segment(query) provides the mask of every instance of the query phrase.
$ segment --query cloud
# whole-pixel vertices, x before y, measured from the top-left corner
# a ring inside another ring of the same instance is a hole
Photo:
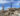
[[[1,0],[0,3],[10,3],[10,1],[3,1]]]

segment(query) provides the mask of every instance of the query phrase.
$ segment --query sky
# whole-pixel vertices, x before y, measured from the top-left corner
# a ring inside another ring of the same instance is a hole
[[[6,8],[11,8],[11,2],[9,1],[0,1],[0,10],[2,10],[2,5],[4,5],[4,10],[8,9]],[[19,5],[20,1],[15,1],[11,0],[13,1],[12,4],[12,8],[19,8],[20,6]]]
[[[5,3],[4,6],[4,10],[8,9],[6,8],[11,8],[11,3]],[[15,4],[12,3],[12,8],[19,8],[19,5]],[[2,4],[0,4],[0,11],[2,8]]]

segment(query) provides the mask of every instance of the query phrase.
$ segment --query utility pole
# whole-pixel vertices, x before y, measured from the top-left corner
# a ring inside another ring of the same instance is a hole
[[[20,7],[20,2],[19,4],[19,9]]]
[[[4,9],[4,5],[2,5],[3,10],[2,8],[3,11]]]
[[[12,1],[11,3],[11,9],[12,7]]]
[[[19,4],[19,11],[20,9],[20,2]]]

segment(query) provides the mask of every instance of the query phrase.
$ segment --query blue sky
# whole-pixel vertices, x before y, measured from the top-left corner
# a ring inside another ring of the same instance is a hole
[[[12,8],[19,8],[19,3],[17,2],[13,2],[12,4]],[[4,10],[8,9],[6,8],[11,8],[11,3],[5,3],[4,6]],[[2,4],[0,4],[0,10],[2,10]]]
[[[11,3],[5,3],[4,6],[5,11],[7,8],[11,8]],[[2,8],[2,4],[0,4],[0,11]]]
[[[4,8],[6,11],[7,8],[11,8],[11,4],[4,4]],[[19,8],[19,5],[12,5],[12,8]],[[0,3],[0,11],[2,9],[2,5]]]
[[[4,4],[4,8],[6,11],[7,8],[11,8],[11,3],[6,3],[8,4]]]

